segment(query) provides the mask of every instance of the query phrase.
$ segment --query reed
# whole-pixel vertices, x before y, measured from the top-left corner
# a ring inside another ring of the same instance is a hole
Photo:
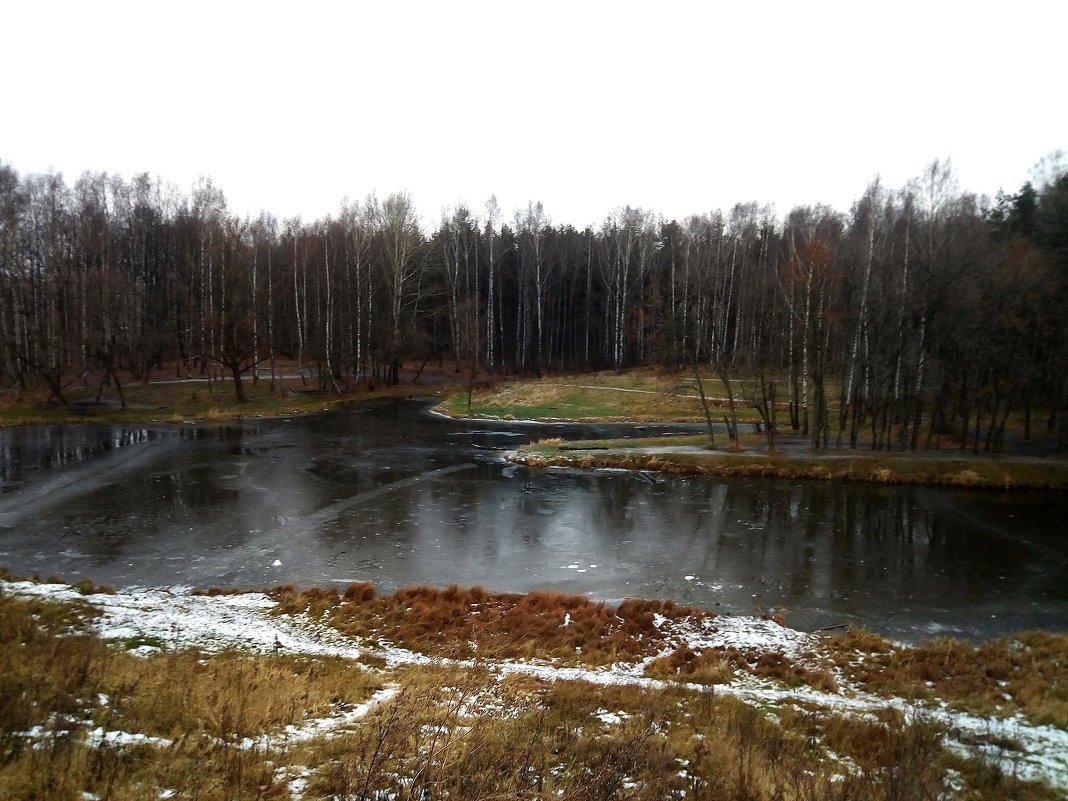
[[[875,719],[847,717],[794,702],[757,708],[727,696],[675,686],[600,685],[500,674],[480,665],[427,664],[389,669],[382,662],[371,668],[336,658],[181,650],[139,658],[99,639],[85,627],[93,612],[83,601],[58,603],[0,595],[0,798],[67,801],[95,798],[113,801],[166,797],[219,801],[290,799],[297,790],[304,799],[529,798],[660,800],[687,798],[745,801],[966,798],[1049,801],[1058,795],[1048,787],[943,749],[940,727],[890,710]],[[277,590],[280,603],[293,608],[372,609],[385,604],[453,621],[452,608],[513,623],[567,612],[595,623],[610,613],[633,635],[656,636],[658,616],[683,620],[694,612],[667,602],[633,600],[612,611],[581,596],[547,592],[523,596],[491,593],[479,588],[408,588],[383,598],[368,584],[355,584],[344,592]],[[762,659],[755,653],[711,649],[703,654],[680,649],[661,659],[650,672],[702,678]],[[346,710],[389,682],[400,694],[329,737],[286,739],[285,728]],[[895,655],[900,648],[861,632],[847,632],[836,647],[843,652],[850,643],[879,658]],[[166,738],[90,748],[85,734],[95,727]],[[921,661],[959,670],[968,653],[937,646]],[[1019,641],[1037,662],[1060,653],[1052,641],[1028,637]],[[797,666],[772,658],[762,668],[788,683]],[[27,738],[27,730],[43,724],[49,735]],[[946,784],[951,769],[958,789]]]
[[[353,584],[342,593],[314,588],[299,593],[288,587],[269,591],[279,602],[278,613],[303,614],[326,621],[347,635],[384,645],[398,645],[436,656],[464,657],[477,656],[498,658],[537,657],[597,665],[654,655],[666,639],[655,623],[656,614],[672,620],[697,619],[714,615],[666,601],[626,600],[617,609],[584,596],[545,591],[522,594],[488,592],[480,587],[463,588],[453,585],[443,590],[424,586],[405,587],[388,596],[378,596],[371,584]]]

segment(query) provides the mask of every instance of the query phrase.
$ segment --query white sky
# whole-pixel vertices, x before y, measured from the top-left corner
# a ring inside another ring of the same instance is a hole
[[[494,192],[507,219],[516,208],[541,199],[554,223],[597,224],[615,207],[630,203],[677,218],[749,200],[774,203],[781,216],[794,204],[824,202],[846,211],[876,174],[897,189],[935,158],[952,158],[962,188],[982,194],[1017,190],[1038,158],[1068,145],[1067,56],[1068,5],[1064,0],[997,2],[773,2],[769,1],[643,2],[388,2],[228,2],[7,0],[0,16],[0,75],[0,158],[22,173],[59,169],[71,184],[84,169],[131,176],[145,170],[187,190],[203,174],[223,189],[233,212],[313,219],[337,212],[341,199],[408,190],[427,224],[437,224],[442,208],[463,201],[479,215]]]

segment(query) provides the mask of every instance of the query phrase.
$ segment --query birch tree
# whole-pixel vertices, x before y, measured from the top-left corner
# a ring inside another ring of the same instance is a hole
[[[413,205],[407,193],[393,193],[380,203],[373,196],[368,203],[379,241],[380,266],[387,292],[388,303],[389,336],[386,352],[389,374],[388,381],[394,385],[399,383],[399,372],[403,355],[404,337],[402,333],[403,312],[408,292],[421,267],[416,258],[416,251],[422,239]]]

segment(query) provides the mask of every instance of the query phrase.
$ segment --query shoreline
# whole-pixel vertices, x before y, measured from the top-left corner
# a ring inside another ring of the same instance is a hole
[[[818,453],[800,451],[793,435],[779,435],[788,448],[769,454],[766,449],[714,450],[693,445],[682,449],[666,445],[585,447],[579,442],[533,443],[505,455],[506,460],[536,469],[552,466],[585,469],[619,469],[672,475],[856,482],[872,484],[938,486],[1003,491],[1037,491],[1060,492],[1068,491],[1068,459],[1052,456],[975,455],[943,451],[896,452],[892,451],[829,450]],[[0,409],[0,428],[103,423],[126,424],[206,424],[258,419],[267,420],[318,414],[363,402],[391,398],[438,398],[438,402],[426,410],[429,415],[461,423],[498,423],[517,426],[566,425],[696,426],[693,420],[667,420],[648,417],[526,418],[482,414],[459,415],[448,412],[446,404],[457,393],[445,384],[432,388],[399,386],[337,397],[327,392],[310,392],[304,402],[277,409],[257,410],[254,404],[227,403],[195,413],[177,413],[167,407],[113,411],[100,415],[53,414],[12,419]],[[283,388],[276,399],[302,395]],[[157,382],[147,387],[181,386],[181,382]],[[747,434],[744,438],[747,444],[763,435]]]
[[[593,697],[631,693],[679,699],[684,709],[705,695],[752,708],[782,727],[797,715],[847,721],[923,721],[937,729],[939,747],[1006,767],[1025,779],[1046,782],[1058,791],[1068,790],[1068,721],[1048,690],[1066,668],[1058,662],[1052,676],[1031,677],[1026,654],[1046,648],[1068,649],[1068,635],[1031,634],[978,646],[933,642],[914,647],[893,643],[858,629],[836,634],[807,634],[766,618],[717,615],[655,601],[635,601],[610,610],[581,597],[549,593],[509,594],[451,587],[446,590],[415,587],[379,597],[370,584],[355,584],[343,591],[281,587],[266,592],[206,593],[175,587],[112,592],[90,584],[34,583],[0,578],[0,601],[59,604],[81,611],[91,633],[112,647],[148,661],[178,658],[187,648],[205,654],[232,654],[233,658],[338,660],[368,677],[378,689],[365,703],[389,704],[398,691],[403,697],[415,674],[436,675],[453,688],[487,675],[495,682],[534,682],[538,688],[575,684],[593,689]],[[357,723],[349,707],[328,715],[316,714],[290,728],[286,737],[312,739]],[[422,640],[420,621],[449,620],[438,639]],[[519,624],[529,633],[498,639]],[[1005,658],[1022,668],[1017,673],[1000,665]],[[541,645],[523,651],[522,637]],[[572,648],[574,642],[589,642],[590,648]],[[154,732],[173,741],[172,731]],[[251,732],[245,739],[272,736]],[[40,737],[51,736],[45,723]]]
[[[850,452],[806,455],[691,450],[687,452],[644,452],[640,449],[567,448],[568,455],[559,454],[560,446],[540,446],[536,444],[508,452],[505,460],[535,469],[554,467],[625,470],[641,473],[650,472],[682,476],[706,476],[716,478],[774,478],[796,480],[841,481],[875,484],[957,487],[989,490],[1063,492],[1068,490],[1068,461],[1047,462],[1011,458],[960,457],[945,455],[869,455]]]

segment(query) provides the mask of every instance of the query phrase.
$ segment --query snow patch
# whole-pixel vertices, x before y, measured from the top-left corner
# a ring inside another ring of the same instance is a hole
[[[274,750],[284,746],[320,738],[327,738],[335,736],[365,716],[376,707],[394,698],[399,692],[399,686],[391,685],[376,692],[367,701],[331,716],[308,720],[299,726],[287,725],[281,734],[264,735],[254,738],[245,738],[238,744],[240,748],[247,750],[254,749],[260,751]]]
[[[592,714],[606,725],[618,725],[630,717],[629,714],[622,710],[614,712],[604,709],[598,709]]]
[[[339,632],[303,616],[272,615],[276,602],[260,592],[228,596],[197,596],[187,588],[127,590],[120,593],[83,595],[67,585],[0,581],[0,591],[15,595],[88,602],[100,611],[92,629],[107,640],[157,640],[166,648],[197,647],[211,652],[235,647],[261,653],[286,652],[357,659],[363,650]],[[573,681],[599,685],[626,685],[657,689],[685,687],[693,691],[729,695],[764,709],[773,704],[815,704],[839,715],[868,716],[877,709],[899,708],[908,719],[925,719],[944,724],[951,733],[946,745],[969,754],[981,754],[1022,777],[1043,780],[1062,790],[1068,789],[1068,730],[1030,724],[1020,714],[1006,719],[983,718],[901,699],[876,697],[849,687],[832,694],[807,687],[791,688],[740,673],[731,683],[709,687],[647,678],[642,671],[653,657],[634,664],[621,663],[605,668],[562,667],[547,663],[485,660],[477,663],[501,676],[524,675],[547,681]],[[789,659],[801,659],[817,645],[818,637],[759,618],[722,616],[678,623],[656,614],[653,623],[670,641],[668,653],[680,644],[699,650],[722,647],[784,654]],[[301,741],[342,730],[399,692],[389,685],[358,706],[244,743],[245,747]],[[396,647],[374,652],[391,668],[403,665],[445,665],[475,667],[475,660],[442,660]],[[167,739],[94,728],[86,734],[90,744],[169,746]],[[68,734],[61,725],[86,726],[88,721],[55,721],[48,726],[36,726],[20,735],[32,739]],[[151,653],[159,648],[142,646],[134,652]],[[1019,747],[1006,749],[998,743],[1013,742]],[[106,695],[95,699],[105,706]]]
[[[106,731],[101,727],[97,727],[86,734],[86,743],[91,747],[99,747],[103,746],[118,747],[148,745],[164,748],[170,747],[174,741],[164,738],[135,733],[129,733],[121,731]]]

